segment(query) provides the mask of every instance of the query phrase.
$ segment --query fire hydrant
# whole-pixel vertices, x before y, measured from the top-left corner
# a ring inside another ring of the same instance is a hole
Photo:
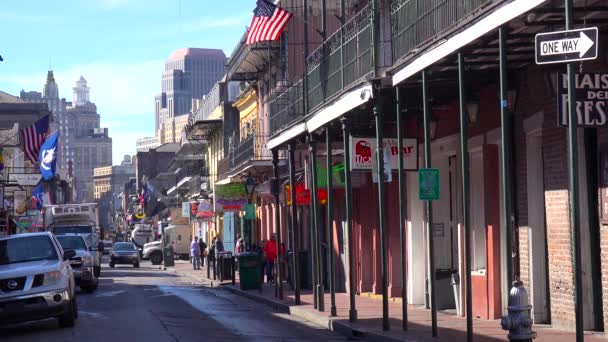
[[[521,281],[515,280],[509,294],[508,305],[508,315],[501,318],[501,325],[503,329],[509,331],[508,337],[510,341],[532,341],[536,336],[536,332],[532,331],[531,306],[529,303],[528,294]]]

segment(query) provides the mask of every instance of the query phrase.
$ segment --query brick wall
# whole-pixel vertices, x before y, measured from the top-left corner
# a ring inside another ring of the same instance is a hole
[[[600,250],[601,274],[603,314],[604,327],[608,326],[608,226],[600,226]],[[604,128],[600,128],[598,131],[598,146],[605,148],[608,147],[608,129]]]
[[[526,77],[520,82],[518,112],[522,115],[516,122],[516,135],[518,143],[518,149],[516,153],[517,179],[517,207],[519,215],[519,226],[523,228],[527,225],[527,209],[526,172],[525,133],[522,125],[523,119],[544,110],[544,119],[542,139],[544,174],[546,220],[548,241],[550,311],[553,326],[565,328],[574,328],[574,315],[572,257],[570,245],[570,227],[568,213],[568,175],[566,130],[557,126],[556,103],[555,95],[550,92],[545,76],[541,70],[535,67],[530,67],[526,72]],[[528,267],[528,235],[527,229],[520,229],[520,246],[521,274],[524,281],[529,280]]]

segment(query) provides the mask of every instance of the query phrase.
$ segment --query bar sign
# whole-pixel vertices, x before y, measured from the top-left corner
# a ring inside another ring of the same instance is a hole
[[[597,27],[563,31],[540,33],[535,36],[535,50],[536,64],[543,64],[562,63],[596,59],[598,55],[598,31]]]

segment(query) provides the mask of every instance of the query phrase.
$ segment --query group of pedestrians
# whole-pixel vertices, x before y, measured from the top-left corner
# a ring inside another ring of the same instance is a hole
[[[202,238],[195,236],[191,243],[190,248],[190,254],[194,270],[200,270],[203,265],[202,257],[209,255],[212,260],[215,256],[215,253],[224,251],[223,243],[219,237],[214,237],[211,244],[209,248]]]
[[[277,243],[275,234],[271,234],[269,241],[262,241],[257,245],[252,246],[252,251],[259,253],[262,260],[263,267],[262,272],[266,274],[266,281],[270,283],[274,283],[275,279],[274,275],[277,267],[282,267],[283,262],[277,264]],[[195,236],[190,245],[190,253],[194,270],[200,270],[202,265],[201,257],[209,255],[209,261],[213,262],[217,253],[223,252],[224,248],[222,240],[218,237],[214,237],[210,246],[208,247],[202,238]],[[237,242],[235,248],[235,255],[238,259],[238,254],[245,252],[246,248],[243,239],[237,236]],[[281,252],[282,260],[285,260],[285,246],[281,243]]]

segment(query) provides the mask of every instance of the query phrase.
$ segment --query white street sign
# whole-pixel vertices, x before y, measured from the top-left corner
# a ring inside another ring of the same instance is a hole
[[[536,60],[537,64],[563,63],[576,61],[597,59],[598,53],[598,30],[595,26],[590,28],[543,33],[537,34],[535,38]]]

